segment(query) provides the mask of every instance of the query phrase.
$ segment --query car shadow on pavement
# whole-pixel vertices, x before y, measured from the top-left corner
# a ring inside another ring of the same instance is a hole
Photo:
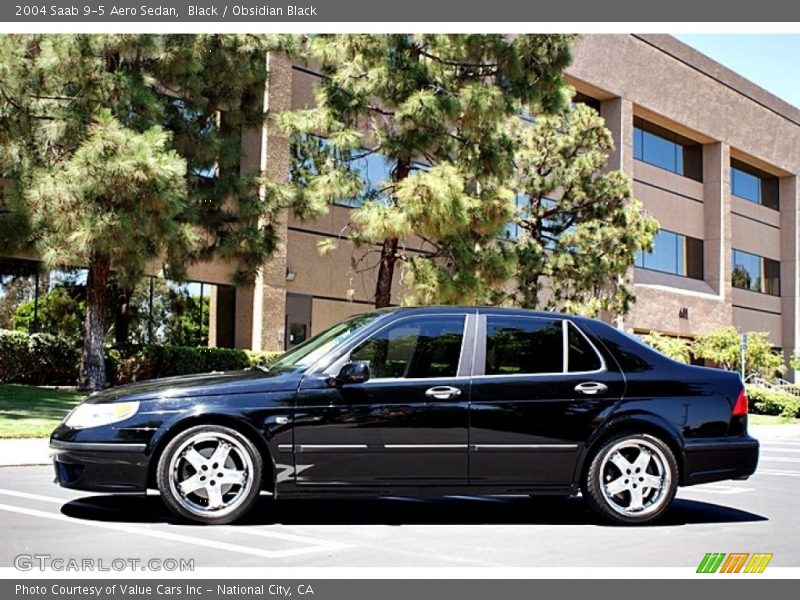
[[[234,525],[420,525],[480,525],[503,524],[530,525],[579,525],[612,526],[601,520],[577,497],[567,499],[518,497],[478,497],[452,496],[432,498],[322,499],[300,499],[275,501],[268,496],[262,496],[251,512]],[[84,520],[127,523],[185,523],[168,511],[158,496],[96,495],[73,500],[63,505],[60,511],[66,516]],[[740,523],[768,520],[763,516],[723,505],[677,498],[668,512],[654,527],[712,523]]]

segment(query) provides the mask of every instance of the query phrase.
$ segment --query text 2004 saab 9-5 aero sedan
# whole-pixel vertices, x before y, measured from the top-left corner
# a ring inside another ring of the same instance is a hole
[[[184,518],[205,523],[228,523],[242,516],[253,506],[261,490],[272,492],[276,498],[324,495],[546,494],[566,496],[580,491],[593,508],[610,521],[633,524],[651,522],[667,511],[678,486],[749,477],[756,469],[759,443],[747,434],[747,402],[741,378],[735,373],[676,363],[601,321],[561,314],[510,309],[439,307],[384,310],[348,319],[291,350],[266,369],[188,376],[141,382],[93,394],[64,420],[51,437],[57,480],[64,487],[90,491],[129,492],[157,488],[168,508]]]

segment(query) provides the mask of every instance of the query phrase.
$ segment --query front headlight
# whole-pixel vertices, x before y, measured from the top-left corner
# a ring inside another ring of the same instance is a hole
[[[102,403],[98,404],[90,403],[85,403],[78,406],[67,416],[64,423],[68,427],[75,429],[80,429],[106,425],[122,421],[136,414],[139,408],[139,401],[129,401],[131,402],[109,403]]]

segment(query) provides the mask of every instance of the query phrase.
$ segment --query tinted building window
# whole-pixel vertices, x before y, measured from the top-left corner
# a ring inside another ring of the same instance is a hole
[[[567,341],[568,345],[568,372],[582,372],[599,370],[602,366],[601,360],[594,349],[580,331],[572,324],[568,323]]]
[[[635,258],[635,266],[652,270],[698,279],[703,279],[703,241],[699,239],[664,230],[660,230],[655,237],[652,250],[648,252],[640,251]]]
[[[489,316],[487,320],[486,356],[485,375],[504,375],[550,373],[563,373],[563,338],[562,321],[556,320],[529,318],[495,317]]]
[[[369,364],[372,378],[402,378],[453,377],[457,376],[465,318],[457,315],[444,315],[436,318],[427,318],[405,319],[384,329],[351,352],[350,360]]]
[[[383,155],[376,153],[369,153],[366,149],[356,150],[352,152],[337,151],[332,148],[328,139],[320,136],[308,135],[295,142],[290,173],[290,177],[295,181],[302,181],[305,172],[318,175],[320,162],[333,158],[341,163],[351,172],[358,176],[362,184],[362,192],[358,197],[337,199],[335,204],[353,208],[361,206],[366,200],[386,201],[385,186],[391,181],[394,164]],[[411,171],[427,170],[430,166],[419,162],[413,162]],[[305,151],[301,154],[298,150],[302,146]]]
[[[638,118],[634,118],[634,158],[680,175],[702,181],[702,145],[661,127]]]
[[[779,209],[779,193],[778,178],[765,172],[734,159],[731,163],[731,193],[740,198],[775,209]]]
[[[732,285],[737,288],[778,296],[780,295],[780,262],[774,260],[761,257],[757,255],[734,249],[732,255]]]
[[[590,107],[599,113],[601,109],[601,101],[597,99],[586,94],[580,92],[576,92],[573,98],[572,103],[581,103],[586,105]]]
[[[763,289],[764,293],[776,296],[780,296],[780,263],[781,262],[765,258],[763,261]]]
[[[515,240],[519,238],[521,233],[521,227],[511,220],[506,226],[503,234],[505,239],[511,240]],[[530,203],[530,196],[520,194],[516,196],[516,205],[518,214],[524,214],[523,208],[528,206]]]
[[[544,231],[542,236],[548,236],[547,239],[543,239],[543,243],[546,248],[551,250],[555,248],[556,242],[552,237],[556,233],[552,230],[558,230],[562,229],[554,219],[543,219],[542,224],[544,229],[550,228],[551,232]],[[521,194],[516,196],[516,200],[517,214],[521,215],[526,218],[530,216],[528,208],[530,205],[530,196]],[[503,233],[503,237],[508,240],[517,240],[523,232],[521,227],[512,221],[507,224]],[[557,201],[550,198],[541,198],[541,205],[547,208],[555,207]],[[574,227],[570,227],[564,231],[570,231]]]

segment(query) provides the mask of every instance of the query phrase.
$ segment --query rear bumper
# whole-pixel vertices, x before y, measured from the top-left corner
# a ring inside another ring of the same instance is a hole
[[[145,492],[147,487],[148,459],[146,453],[146,444],[75,442],[51,440],[50,447],[54,465],[56,482],[66,488],[99,492]]]
[[[746,479],[755,472],[758,463],[759,451],[759,441],[746,435],[740,437],[705,440],[687,441],[684,450],[684,467],[680,484],[685,486],[731,479]]]

